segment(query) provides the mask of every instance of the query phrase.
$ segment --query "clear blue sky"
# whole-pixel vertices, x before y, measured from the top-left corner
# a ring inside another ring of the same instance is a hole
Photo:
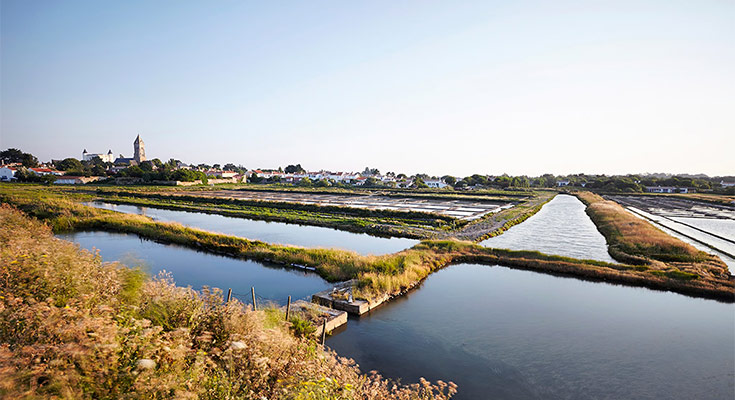
[[[45,159],[81,156],[81,150],[131,155],[133,139],[140,132],[149,158],[176,158],[187,162],[234,163],[257,169],[299,163],[309,169],[360,170],[369,165],[384,171],[464,175],[475,173],[499,174],[673,172],[735,175],[735,1],[351,1],[85,1],[1,0],[1,148],[16,147]]]

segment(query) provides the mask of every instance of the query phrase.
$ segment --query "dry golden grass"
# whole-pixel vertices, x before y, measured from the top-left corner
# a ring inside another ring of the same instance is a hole
[[[94,398],[271,399],[448,399],[456,387],[442,382],[431,384],[425,381],[413,385],[396,387],[379,376],[361,374],[352,361],[339,358],[311,340],[294,338],[285,323],[273,324],[265,311],[254,312],[235,300],[224,305],[221,291],[208,289],[201,293],[177,287],[166,276],[150,280],[141,273],[115,264],[103,263],[99,257],[53,237],[50,228],[3,204],[0,209],[0,394],[3,399],[40,398],[90,399]]]
[[[664,261],[703,262],[708,258],[707,254],[698,250],[692,246],[663,232],[648,222],[634,216],[617,203],[607,200],[591,192],[580,192],[576,194],[588,207],[586,211],[606,238],[612,249],[633,256],[647,257],[655,260]]]

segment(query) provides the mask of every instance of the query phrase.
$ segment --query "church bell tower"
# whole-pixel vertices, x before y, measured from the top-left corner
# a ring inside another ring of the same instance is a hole
[[[144,145],[144,143],[141,139],[139,134],[134,142],[134,160],[139,164],[144,161],[146,161]]]

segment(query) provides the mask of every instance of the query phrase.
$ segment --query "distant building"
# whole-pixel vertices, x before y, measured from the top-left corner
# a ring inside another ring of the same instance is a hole
[[[222,178],[232,178],[236,176],[237,174],[236,172],[232,171],[215,170],[211,169],[211,170],[204,171],[207,177]]]
[[[93,176],[89,177],[77,176],[62,176],[56,179],[55,184],[84,184],[96,181],[100,179],[100,177]]]
[[[562,181],[557,181],[557,186],[560,187],[568,186],[570,183],[570,181],[568,180],[560,180]]]
[[[428,179],[423,182],[429,187],[432,188],[444,188],[448,186],[446,183],[441,180],[430,180]]]
[[[99,157],[103,162],[108,162],[112,163],[114,161],[114,157],[112,152],[110,149],[107,154],[99,153],[88,153],[86,149],[85,148],[82,154],[82,160],[85,161],[90,161],[94,159],[95,157]]]
[[[34,174],[39,175],[54,175],[59,176],[63,175],[63,172],[47,168],[42,168],[38,167],[40,168],[28,168],[28,170],[32,171]]]
[[[140,137],[138,134],[133,144],[134,156],[131,158],[124,157],[122,154],[111,162],[116,165],[138,165],[145,161],[146,161],[145,151],[144,147],[144,143]]]
[[[134,160],[139,164],[144,161],[146,161],[145,151],[144,147],[144,143],[141,139],[139,134],[134,142]]]
[[[720,183],[721,186],[724,187],[731,187],[735,186],[735,182],[727,182],[723,180]]]
[[[4,165],[0,167],[0,181],[8,182],[16,179],[15,174],[18,168],[14,166]]]
[[[650,193],[677,193],[677,189],[676,187],[658,186],[654,186],[656,187],[648,186],[650,187],[646,187],[646,191]]]

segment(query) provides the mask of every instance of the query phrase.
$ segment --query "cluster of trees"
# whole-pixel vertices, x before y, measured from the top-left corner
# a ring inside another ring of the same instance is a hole
[[[285,173],[290,173],[295,174],[300,173],[304,173],[307,171],[303,168],[302,168],[301,164],[298,164],[294,165],[289,165],[284,169]]]
[[[40,175],[33,172],[26,167],[22,167],[16,171],[14,176],[18,182],[29,182],[50,184],[56,181],[57,176],[50,174],[44,175]]]
[[[39,164],[38,159],[30,153],[25,153],[18,149],[10,148],[1,152],[0,153],[0,164],[21,163],[25,168],[37,167]]]
[[[60,171],[65,171],[67,175],[86,176],[107,176],[107,170],[112,167],[112,163],[102,161],[99,157],[95,157],[91,160],[85,161],[81,161],[75,158],[67,158],[54,164],[55,168]]]
[[[121,177],[126,177],[141,178],[144,182],[159,181],[173,181],[192,182],[200,179],[203,183],[207,183],[207,177],[204,172],[185,169],[178,169],[179,160],[171,159],[165,163],[158,159],[143,162],[139,165],[131,166],[120,171],[116,176]]]

